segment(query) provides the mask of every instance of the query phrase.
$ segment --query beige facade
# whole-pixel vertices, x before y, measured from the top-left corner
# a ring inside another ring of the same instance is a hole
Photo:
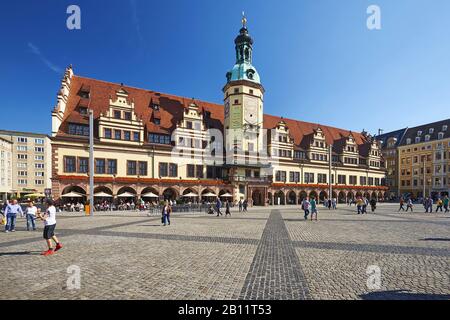
[[[415,198],[423,197],[424,191],[426,196],[440,197],[445,195],[449,195],[450,189],[450,138],[445,139],[419,143],[409,144],[403,145],[398,148],[398,154],[399,170],[398,174],[399,188],[400,195],[410,194]]]
[[[10,142],[12,150],[11,166],[11,179],[12,183],[10,191],[13,195],[20,197],[32,193],[44,193],[46,188],[51,188],[51,146],[49,137],[47,135],[23,132],[9,131],[0,130],[0,137]]]
[[[12,188],[12,150],[13,145],[11,141],[0,137],[0,200],[5,201],[8,197],[11,192]]]

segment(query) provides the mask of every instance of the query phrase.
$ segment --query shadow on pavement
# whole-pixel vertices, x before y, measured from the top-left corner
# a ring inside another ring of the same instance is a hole
[[[0,256],[15,256],[32,255],[40,255],[41,251],[23,251],[21,252],[0,252]]]
[[[450,241],[450,238],[425,238],[423,239],[419,239],[419,241]]]
[[[450,300],[450,294],[438,294],[416,293],[412,293],[408,290],[393,290],[391,291],[383,291],[373,292],[361,295],[359,296],[364,300]]]

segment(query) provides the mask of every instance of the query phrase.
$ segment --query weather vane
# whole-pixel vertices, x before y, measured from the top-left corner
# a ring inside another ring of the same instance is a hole
[[[243,10],[242,13],[242,24],[244,28],[246,28],[247,22],[247,20],[245,16],[245,12]]]

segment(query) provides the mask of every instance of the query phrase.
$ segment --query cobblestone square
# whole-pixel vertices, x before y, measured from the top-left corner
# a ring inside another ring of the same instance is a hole
[[[99,213],[92,217],[66,213],[58,215],[57,234],[65,248],[52,256],[44,257],[39,254],[45,249],[41,224],[36,232],[26,232],[24,219],[18,219],[16,233],[0,233],[0,265],[3,275],[0,279],[0,296],[5,299],[292,299],[450,299],[450,214],[437,213],[425,214],[420,206],[416,206],[414,213],[397,213],[397,205],[382,204],[375,214],[356,215],[356,208],[343,205],[333,212],[319,206],[319,221],[305,221],[298,206],[253,207],[246,214],[233,211],[231,218],[204,214],[173,214],[171,226],[161,226],[160,216],[148,216],[144,213],[133,212],[121,213]],[[370,289],[367,284],[371,274],[367,272],[369,266],[380,267],[380,288]],[[67,285],[72,265],[80,268],[80,289],[74,289]]]

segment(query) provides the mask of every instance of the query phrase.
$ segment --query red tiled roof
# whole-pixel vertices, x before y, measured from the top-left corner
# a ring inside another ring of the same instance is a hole
[[[98,118],[101,113],[106,114],[109,108],[109,97],[116,98],[116,92],[122,89],[128,92],[130,101],[134,102],[137,117],[142,118],[148,132],[169,134],[175,129],[178,122],[182,119],[184,110],[192,103],[192,98],[186,98],[128,86],[74,75],[72,79],[70,92],[62,124],[57,135],[67,135],[67,122],[88,123],[87,117],[78,113],[77,106],[86,102],[77,95],[81,88],[89,88],[90,94],[89,106],[94,110],[94,118]],[[294,139],[295,149],[304,148],[308,145],[308,136],[313,134],[320,126],[325,136],[327,144],[332,144],[352,133],[358,145],[366,143],[366,139],[362,134],[327,126],[264,114],[264,128],[269,129],[275,128],[280,121],[284,121],[289,129],[291,135]],[[209,112],[208,127],[223,130],[224,112],[222,105],[207,102],[199,100],[195,100],[201,112]],[[160,109],[156,112],[161,120],[160,126],[152,122],[154,111],[151,107],[152,103],[159,104]]]

